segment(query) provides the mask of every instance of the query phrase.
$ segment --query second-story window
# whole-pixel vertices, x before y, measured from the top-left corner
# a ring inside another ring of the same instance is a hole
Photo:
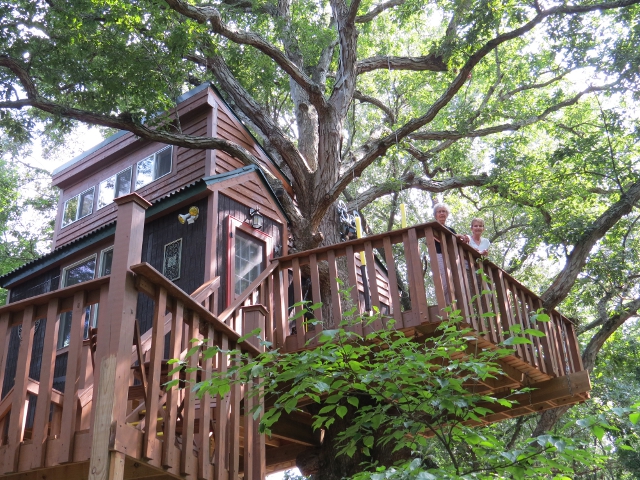
[[[92,213],[95,186],[69,199],[65,202],[62,223],[62,228]]]
[[[97,207],[99,209],[113,202],[114,199],[127,194],[131,192],[131,187],[132,167],[128,167],[128,168],[106,179],[99,184],[98,204]]]
[[[96,256],[95,254],[76,263],[64,268],[61,276],[62,284],[62,288],[67,287],[91,280],[95,277],[96,263]],[[72,313],[70,310],[60,315],[59,331],[57,345],[58,349],[64,348],[69,345],[71,329]],[[91,306],[86,306],[84,316],[85,332],[84,336],[87,338],[89,327],[95,326],[95,318],[92,323],[93,314]]]
[[[170,145],[137,163],[135,189],[141,188],[159,178],[170,173],[171,172],[172,156],[172,147]]]

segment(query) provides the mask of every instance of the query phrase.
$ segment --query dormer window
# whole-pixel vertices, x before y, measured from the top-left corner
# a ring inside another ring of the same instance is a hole
[[[97,208],[99,209],[113,202],[114,199],[127,194],[131,192],[131,187],[132,167],[128,167],[128,168],[110,177],[99,184],[98,204]]]
[[[172,158],[172,147],[169,146],[138,162],[137,164],[135,188],[136,190],[141,188],[161,177],[165,176],[171,172]]]
[[[91,188],[67,200],[64,205],[64,210],[62,222],[62,228],[92,213],[95,186]]]

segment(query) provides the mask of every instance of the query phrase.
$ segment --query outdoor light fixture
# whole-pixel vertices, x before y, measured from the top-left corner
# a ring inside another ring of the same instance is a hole
[[[188,213],[184,214],[179,214],[178,217],[180,223],[183,224],[187,223],[188,224],[193,224],[198,217],[199,215],[199,211],[198,207],[192,206],[191,208],[190,206]]]
[[[255,208],[257,209],[250,209],[249,216],[250,214],[250,222],[251,226],[255,229],[262,229],[264,225],[264,217],[259,212],[259,208]]]

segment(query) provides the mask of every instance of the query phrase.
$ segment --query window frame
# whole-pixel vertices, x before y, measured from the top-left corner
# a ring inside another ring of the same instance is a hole
[[[166,176],[172,173],[173,169],[173,145],[168,145],[153,153],[134,163],[136,167],[135,172],[135,178],[136,179],[132,178],[132,182],[133,192],[137,191]],[[171,149],[170,160],[170,166],[169,171],[160,176],[154,178],[146,184],[139,186],[137,186],[139,172],[138,171],[139,164],[151,158],[153,159],[154,165],[154,173],[157,167],[157,160],[159,154],[167,149]]]
[[[129,166],[99,182],[98,185],[98,194],[96,197],[96,210],[99,210],[108,206],[112,204],[117,197],[115,197],[118,184],[118,176],[127,170],[131,170],[131,176],[129,182],[129,194],[131,191],[133,180],[133,165],[129,165]],[[114,196],[111,201],[100,206],[100,196],[101,190],[100,185],[115,176],[114,192]]]
[[[61,228],[64,228],[92,214],[94,210],[94,204],[96,200],[95,193],[96,187],[94,185],[81,192],[67,199],[64,203],[62,211],[61,224]],[[76,218],[73,220],[65,224],[65,213],[69,202],[76,198],[80,199],[83,195],[93,189],[93,198],[91,204],[91,208],[90,212],[85,215],[78,217],[80,211],[81,211],[80,205],[79,203],[76,212]]]
[[[78,261],[63,268],[61,273],[60,288],[67,288],[66,281],[66,274],[68,270],[88,261],[93,258],[97,261],[97,254],[95,253],[91,255]],[[96,279],[96,270],[94,270],[94,274],[92,279]],[[97,268],[97,262],[96,265]],[[82,283],[84,282],[79,282]]]
[[[64,345],[63,335],[66,328],[66,322],[72,322],[71,311],[67,311],[60,314],[60,320],[58,337],[56,340],[56,348],[57,354],[60,354],[62,350],[68,348],[68,345]],[[98,270],[97,257],[97,252],[91,255],[69,265],[62,269],[60,279],[60,288],[66,288],[67,279],[66,275],[69,270],[93,259],[96,263],[96,267],[94,271],[92,280],[96,278],[96,274]],[[91,304],[85,307],[84,322],[88,322],[89,328],[92,328],[97,320],[96,310]]]
[[[273,260],[273,237],[267,233],[259,229],[255,229],[248,224],[229,214],[226,220],[228,246],[227,247],[227,289],[226,296],[228,305],[236,298],[235,289],[235,244],[236,232],[239,228],[243,233],[247,234],[264,243],[264,259],[265,263],[264,268]]]
[[[181,237],[177,239],[164,245],[163,252],[162,274],[168,279],[173,282],[178,281],[181,277],[181,272],[182,274],[181,267],[182,256],[183,238]],[[174,244],[179,242],[180,244],[178,264],[178,276],[174,278],[169,278],[166,274],[165,265],[166,267],[166,255],[167,247]]]
[[[104,259],[105,255],[109,252],[113,252],[114,247],[112,244],[112,246],[102,249],[100,253],[100,258],[99,267],[97,270],[97,276],[94,278],[99,278],[105,276],[107,276],[103,273],[104,263]],[[112,258],[112,263],[113,261],[113,256]]]

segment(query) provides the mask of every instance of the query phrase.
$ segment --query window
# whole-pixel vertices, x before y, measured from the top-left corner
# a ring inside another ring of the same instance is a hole
[[[182,238],[175,241],[165,245],[164,249],[163,270],[163,275],[172,281],[180,278]]]
[[[264,268],[264,243],[241,230],[237,230],[235,240],[234,279],[234,291],[235,295],[241,294],[258,276]]]
[[[99,274],[100,277],[110,275],[111,273],[111,269],[113,257],[113,246],[103,250],[101,253],[100,267]]]
[[[272,254],[272,237],[260,230],[253,229],[250,225],[229,215],[228,220],[229,243],[228,256],[228,277],[227,302],[231,302],[234,298],[243,293],[246,289],[260,274],[266,267],[266,265]]]
[[[84,259],[74,264],[64,268],[62,274],[62,287],[67,287],[94,279],[96,267],[96,254],[92,256]],[[64,348],[69,345],[71,329],[72,311],[68,311],[60,314],[60,319],[59,332],[57,344],[58,349]],[[92,306],[87,306],[85,310],[85,338],[87,338],[89,326],[95,326],[96,315],[92,315]]]
[[[99,184],[99,191],[97,208],[99,209],[113,202],[114,199],[127,194],[131,192],[131,187],[132,167],[128,167],[128,168],[110,177]]]
[[[69,199],[65,202],[62,223],[62,228],[92,213],[95,186]]]
[[[169,146],[140,161],[137,163],[135,189],[138,189],[171,172],[172,156],[172,146]]]

